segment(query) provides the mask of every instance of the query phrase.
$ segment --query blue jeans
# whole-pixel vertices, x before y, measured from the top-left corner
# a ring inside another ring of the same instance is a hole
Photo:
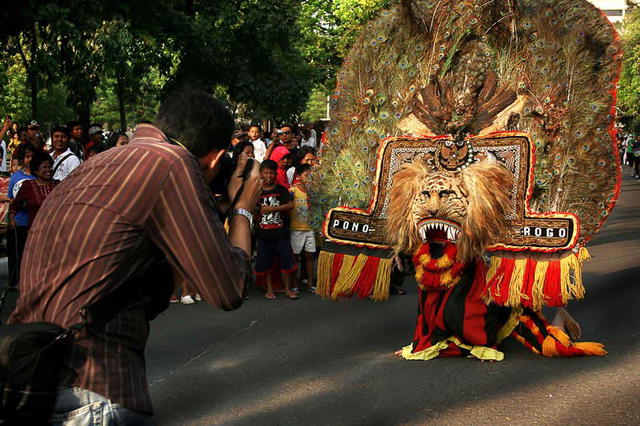
[[[81,426],[140,425],[145,426],[154,424],[150,415],[126,408],[119,404],[114,404],[108,399],[98,394],[85,389],[74,387],[59,390],[50,423],[55,426]]]

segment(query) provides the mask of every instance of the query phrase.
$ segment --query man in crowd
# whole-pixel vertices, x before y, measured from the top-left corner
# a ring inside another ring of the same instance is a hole
[[[27,126],[27,141],[39,150],[39,151],[44,152],[44,142],[40,134],[40,127],[38,121],[34,119],[29,122]]]
[[[67,327],[81,322],[83,309],[105,299],[112,305],[100,312],[119,311],[115,317],[99,328],[85,327],[73,341],[73,350],[63,359],[64,373],[53,416],[54,424],[72,411],[89,421],[93,410],[108,411],[113,415],[105,424],[151,424],[153,410],[145,373],[144,350],[149,331],[149,321],[168,306],[175,279],[187,279],[206,302],[227,310],[237,309],[242,304],[245,285],[251,278],[250,241],[251,210],[256,204],[261,191],[256,163],[244,183],[244,190],[232,210],[227,236],[206,183],[217,175],[221,159],[233,133],[233,119],[228,110],[211,96],[203,92],[186,89],[172,94],[163,102],[154,125],[140,123],[129,145],[101,153],[86,162],[60,184],[44,202],[32,228],[25,251],[24,273],[20,280],[21,295],[9,323],[48,321]],[[229,200],[234,198],[243,181],[241,177],[248,159],[242,154],[228,187]],[[95,408],[78,413],[83,405]],[[106,297],[115,290],[118,297]]]
[[[267,149],[265,143],[260,139],[260,135],[262,132],[260,125],[256,124],[252,124],[248,131],[248,135],[250,140],[254,147],[254,153],[255,157],[258,162],[262,162],[264,160]]]
[[[57,126],[52,129],[52,136],[51,134],[53,153],[52,151],[53,163],[53,179],[60,181],[67,177],[72,171],[80,165],[80,159],[69,149],[69,136],[67,128],[63,126]]]
[[[83,127],[81,123],[77,121],[72,121],[67,124],[67,128],[69,132],[69,147],[74,154],[82,161],[84,160],[84,146],[82,142],[84,132]]]
[[[85,147],[85,155],[86,159],[90,158],[94,155],[98,154],[106,150],[106,146],[104,142],[103,129],[99,124],[92,124],[88,131],[89,141]]]

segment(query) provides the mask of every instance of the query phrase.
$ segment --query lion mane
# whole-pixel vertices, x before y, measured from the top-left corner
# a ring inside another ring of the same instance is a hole
[[[428,218],[452,220],[460,224],[460,232],[456,242],[458,249],[458,259],[464,262],[470,262],[481,258],[487,247],[496,242],[499,235],[506,230],[508,212],[510,208],[510,192],[513,187],[513,176],[505,167],[495,162],[487,161],[476,163],[459,172],[454,172],[438,170],[434,171],[432,166],[426,164],[423,159],[419,158],[405,164],[394,174],[390,197],[386,232],[388,240],[394,247],[396,252],[414,252],[423,244],[418,231],[420,221]],[[452,196],[445,198],[437,197],[438,208],[435,215],[426,213],[420,205],[420,198],[430,191],[436,193],[441,189]]]

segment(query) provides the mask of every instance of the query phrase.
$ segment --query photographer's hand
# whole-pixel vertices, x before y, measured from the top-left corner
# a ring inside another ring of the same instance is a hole
[[[249,211],[253,211],[257,203],[261,193],[261,183],[259,177],[259,166],[257,162],[253,160],[251,171],[244,180],[244,187],[243,191],[235,205],[232,206],[232,210],[241,208]],[[229,237],[233,245],[242,249],[251,257],[251,239],[249,229],[249,223],[247,219],[240,215],[234,215],[229,222]],[[234,199],[237,192],[242,184],[243,179],[238,177],[244,172],[248,157],[242,153],[238,160],[238,164],[233,174],[228,187],[228,195],[230,199]]]

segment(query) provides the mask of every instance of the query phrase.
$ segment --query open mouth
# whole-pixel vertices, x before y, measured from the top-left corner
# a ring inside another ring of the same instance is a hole
[[[428,218],[421,221],[418,223],[419,235],[423,243],[436,240],[447,240],[452,242],[456,242],[461,229],[459,224],[448,220],[436,218]]]

